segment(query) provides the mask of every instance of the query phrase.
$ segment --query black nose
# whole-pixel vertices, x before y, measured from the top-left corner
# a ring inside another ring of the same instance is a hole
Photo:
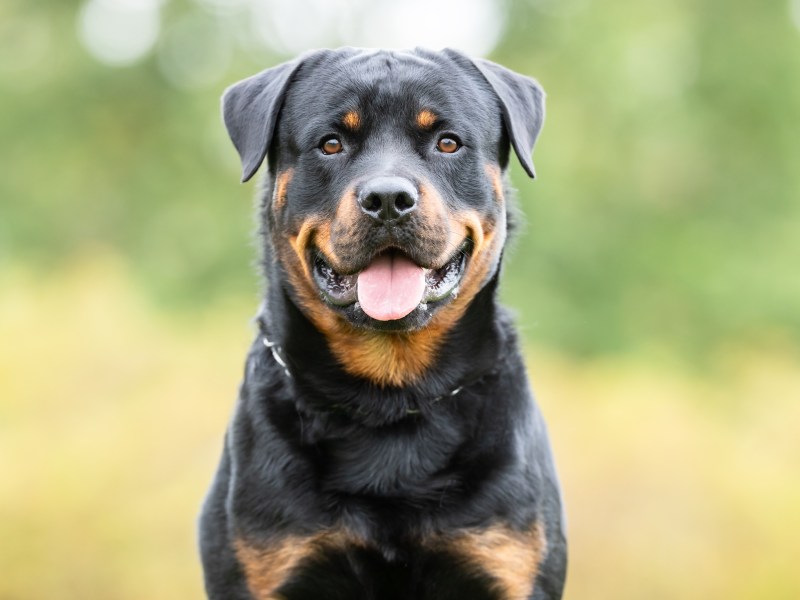
[[[417,210],[418,196],[415,186],[408,180],[400,177],[380,177],[368,181],[362,188],[358,196],[358,202],[363,212],[379,222],[386,223],[400,220]]]

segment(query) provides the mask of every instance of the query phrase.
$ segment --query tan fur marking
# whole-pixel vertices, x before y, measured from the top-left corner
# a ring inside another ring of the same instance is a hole
[[[411,383],[420,377],[432,364],[442,340],[441,328],[429,326],[420,331],[396,333],[356,330],[343,321],[327,337],[330,347],[337,360],[348,373],[368,379],[381,386],[403,386]],[[420,201],[419,208],[423,223],[435,223],[446,222],[447,218],[443,201],[435,192],[432,186],[421,184],[420,189]],[[346,197],[337,212],[337,221],[353,225],[360,216],[355,204]],[[446,243],[447,249],[440,261],[444,263],[463,239],[456,237]]]
[[[499,167],[488,162],[485,166],[485,170],[491,181],[495,197],[498,203],[504,203],[504,196],[502,179]]]
[[[297,234],[289,237],[289,242],[295,253],[305,276],[310,278],[310,273],[309,266],[306,259],[307,252],[313,239],[313,235],[318,224],[314,219],[310,219],[302,223]]]
[[[433,126],[436,120],[436,115],[431,111],[427,109],[423,109],[417,114],[416,118],[416,122],[418,126],[424,129],[428,129]]]
[[[426,181],[419,183],[419,192],[420,200],[418,208],[420,215],[423,224],[449,224],[450,220],[445,202],[434,186]],[[448,249],[453,240],[448,240]],[[445,260],[450,257],[441,257]]]
[[[310,536],[290,536],[276,541],[273,545],[257,546],[241,538],[235,539],[234,544],[237,557],[243,568],[249,590],[256,600],[279,600],[280,596],[275,593],[299,566],[302,562],[315,554],[328,550],[343,549],[351,545],[363,546],[363,541],[347,532],[339,530],[329,530]]]
[[[319,219],[310,219],[302,223],[297,233],[288,237],[290,252],[279,246],[278,252],[288,274],[290,283],[296,294],[298,302],[306,311],[307,315],[321,332],[326,333],[334,328],[341,318],[325,305],[322,301],[311,274],[311,267],[308,263],[308,250],[313,242],[322,248],[330,243],[329,224]]]
[[[354,111],[348,111],[344,116],[342,120],[346,127],[352,130],[358,130],[361,125],[361,118],[358,112]]]
[[[540,564],[546,551],[546,541],[543,528],[536,524],[527,531],[515,531],[506,526],[495,526],[482,530],[469,530],[453,534],[445,534],[429,542],[435,549],[450,551],[459,557],[469,566],[492,577],[494,581],[493,587],[501,594],[504,600],[527,600],[531,595]]]
[[[290,168],[278,174],[275,181],[272,202],[273,211],[278,211],[282,209],[286,202],[287,196],[287,188],[294,174],[294,170]]]
[[[331,239],[331,226],[330,222],[322,222],[316,229],[314,233],[314,242],[318,249],[322,252],[329,262],[335,265],[335,253],[332,246]]]
[[[443,334],[450,330],[463,315],[470,303],[480,290],[487,282],[500,256],[500,251],[505,240],[505,220],[504,213],[499,223],[482,222],[477,212],[471,211],[463,215],[460,220],[461,229],[459,233],[460,239],[468,238],[472,240],[473,248],[470,260],[460,286],[457,297],[435,315],[429,327]]]
[[[359,218],[364,215],[359,208],[354,188],[348,188],[341,198],[338,204],[334,220],[337,225],[343,226],[347,229],[355,227]]]
[[[313,243],[336,268],[336,240],[332,239],[332,223],[320,217],[310,219],[301,224],[296,234],[287,237],[291,251],[278,250],[298,300],[313,323],[325,336],[332,353],[345,371],[353,375],[365,378],[381,386],[403,386],[414,382],[431,367],[447,333],[463,315],[468,305],[486,282],[498,259],[505,237],[504,215],[498,222],[483,221],[475,210],[451,217],[434,186],[425,183],[420,186],[420,217],[431,226],[420,230],[432,238],[446,239],[438,262],[443,265],[466,238],[472,239],[473,251],[456,298],[436,314],[429,325],[420,331],[399,333],[368,331],[355,328],[322,301],[313,279],[308,261],[308,249]],[[352,188],[346,192],[340,200],[333,223],[345,232],[356,225],[360,215]]]
[[[412,382],[425,372],[432,362],[439,344],[438,336],[428,329],[409,333],[386,333],[357,330],[345,325],[339,329],[339,334],[329,335],[328,340],[332,351],[342,366],[348,373],[368,379],[381,386],[403,386]]]
[[[458,245],[468,237],[473,241],[474,249],[457,297],[436,314],[428,326],[420,331],[401,333],[367,332],[354,329],[342,322],[334,332],[328,333],[327,338],[334,355],[347,372],[370,380],[382,386],[402,386],[413,382],[425,373],[436,359],[436,354],[446,335],[457,321],[462,317],[468,305],[485,283],[499,257],[499,251],[505,236],[505,226],[493,230],[488,224],[484,225],[474,211],[464,215],[457,229],[451,233],[446,253],[440,261],[446,261]],[[497,230],[502,231],[502,235],[497,235]]]

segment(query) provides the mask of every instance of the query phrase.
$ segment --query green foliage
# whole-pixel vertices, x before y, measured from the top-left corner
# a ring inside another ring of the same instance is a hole
[[[800,33],[792,27],[785,4],[758,5],[711,2],[646,3],[606,2],[589,4],[583,12],[569,18],[532,20],[522,13],[498,57],[521,71],[536,73],[550,94],[548,119],[536,157],[541,180],[533,185],[521,183],[521,201],[530,223],[508,267],[507,291],[512,304],[525,307],[522,317],[534,338],[579,352],[676,351],[692,361],[722,345],[733,343],[774,343],[778,337],[797,340],[800,329],[800,282],[796,275],[800,252],[800,138],[796,131],[800,101]]]
[[[680,0],[671,3],[520,0],[508,4],[508,30],[492,58],[538,78],[548,92],[548,119],[535,155],[539,180],[530,183],[515,166],[513,175],[527,222],[506,265],[504,291],[530,340],[581,355],[653,352],[695,361],[728,344],[777,345],[800,342],[800,243],[800,136],[796,135],[800,97],[800,32],[791,22],[786,4]],[[77,253],[109,252],[123,255],[155,303],[170,307],[203,306],[217,296],[254,296],[251,200],[254,186],[239,186],[236,155],[226,137],[218,115],[218,96],[226,84],[282,59],[237,45],[230,69],[209,83],[186,90],[169,81],[155,56],[129,67],[112,68],[95,63],[74,35],[77,6],[64,3],[17,3],[0,8],[0,16],[17,35],[4,38],[0,71],[0,263],[34,265],[44,277]],[[162,7],[164,36],[190,16],[207,20],[220,39],[233,45],[244,19],[232,15],[214,20],[195,3],[173,2]],[[19,46],[35,58],[17,63],[11,57]]]

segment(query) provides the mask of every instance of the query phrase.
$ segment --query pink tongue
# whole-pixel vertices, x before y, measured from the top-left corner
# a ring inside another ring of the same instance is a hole
[[[414,310],[422,300],[425,287],[425,277],[424,270],[409,259],[399,254],[384,254],[374,259],[371,264],[358,275],[357,285],[358,299],[364,312],[374,319],[384,321],[400,319]]]

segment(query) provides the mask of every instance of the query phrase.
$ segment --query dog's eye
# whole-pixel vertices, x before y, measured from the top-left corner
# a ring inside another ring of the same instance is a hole
[[[447,153],[453,153],[457,151],[462,146],[457,140],[452,137],[445,136],[439,139],[437,143],[437,148],[440,152]]]
[[[323,140],[320,147],[323,153],[327,155],[339,153],[343,150],[343,146],[340,140],[336,137],[328,137]]]

